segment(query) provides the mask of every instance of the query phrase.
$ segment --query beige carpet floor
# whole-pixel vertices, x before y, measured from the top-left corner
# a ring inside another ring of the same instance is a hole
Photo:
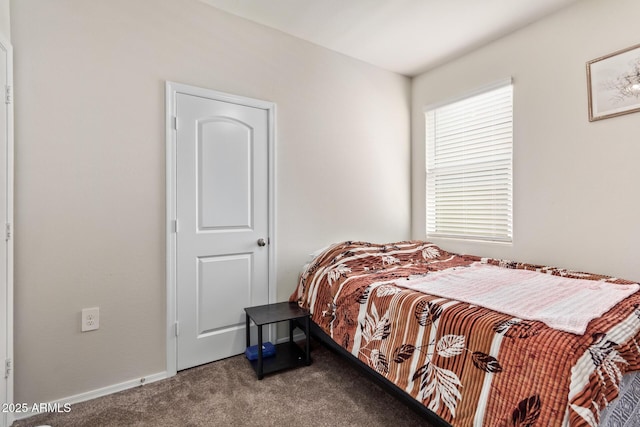
[[[69,413],[42,414],[14,422],[13,427],[31,427],[45,424],[53,427],[106,426],[339,426],[430,426],[430,424],[395,398],[385,392],[350,364],[323,347],[314,343],[312,350],[313,365],[268,375],[260,382],[244,356],[237,356],[180,372],[174,377],[107,396],[73,405]]]

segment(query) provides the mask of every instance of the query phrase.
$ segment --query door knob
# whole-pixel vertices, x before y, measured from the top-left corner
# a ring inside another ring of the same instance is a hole
[[[262,247],[266,245],[266,242],[264,238],[259,238],[257,241],[258,246]]]

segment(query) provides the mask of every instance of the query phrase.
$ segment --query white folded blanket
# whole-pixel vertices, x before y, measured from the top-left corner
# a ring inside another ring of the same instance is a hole
[[[589,322],[605,313],[622,300],[640,289],[639,284],[618,284],[602,281],[569,278],[521,269],[510,269],[478,262],[466,267],[457,267],[437,272],[431,272],[424,276],[393,282],[399,286],[438,296],[474,304],[523,319],[541,321],[553,328],[577,334],[583,334]]]

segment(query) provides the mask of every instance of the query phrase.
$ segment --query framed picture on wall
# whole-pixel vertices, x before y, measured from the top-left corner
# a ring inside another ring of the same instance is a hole
[[[640,111],[640,44],[633,46],[590,61],[586,63],[589,109],[589,121],[594,121]]]

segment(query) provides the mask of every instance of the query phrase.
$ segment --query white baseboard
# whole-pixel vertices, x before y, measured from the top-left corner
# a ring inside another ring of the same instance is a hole
[[[67,405],[71,405],[101,397],[143,385],[151,383],[168,378],[167,372],[165,371],[140,378],[131,380],[71,396],[54,401],[42,405],[46,407],[54,407],[63,408]],[[28,411],[14,414],[14,420],[24,419],[40,413],[40,411]]]

